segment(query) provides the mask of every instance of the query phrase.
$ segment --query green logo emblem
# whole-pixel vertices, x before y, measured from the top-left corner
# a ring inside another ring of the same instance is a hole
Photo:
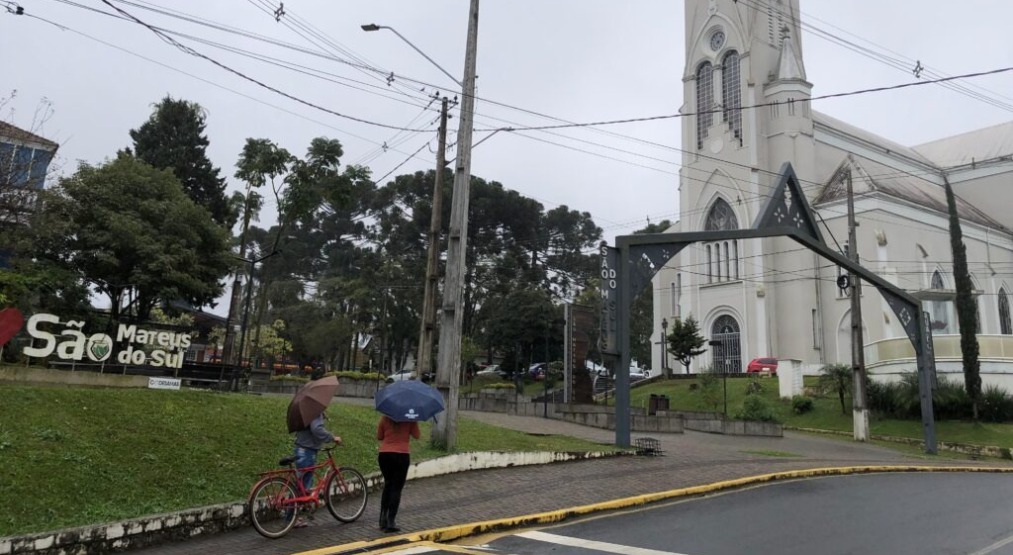
[[[89,339],[88,350],[88,356],[92,361],[100,362],[108,359],[111,354],[112,348],[112,342],[110,337],[104,334],[95,334]]]

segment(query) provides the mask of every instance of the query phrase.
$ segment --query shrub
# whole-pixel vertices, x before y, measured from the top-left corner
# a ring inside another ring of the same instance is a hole
[[[721,383],[718,375],[709,368],[705,368],[698,376],[699,383],[699,387],[698,391],[705,405],[710,406],[712,410],[716,412],[722,399]]]
[[[766,400],[761,396],[750,395],[745,398],[741,409],[735,416],[736,420],[767,422],[779,423],[780,419]]]
[[[983,388],[979,412],[979,416],[983,421],[994,422],[1004,422],[1013,420],[1013,398],[1002,388],[994,384],[991,384]]]
[[[962,384],[951,381],[939,376],[937,387],[933,395],[933,406],[937,420],[951,420],[971,418],[973,414],[970,400]],[[919,397],[918,411],[920,417],[920,399]]]
[[[747,386],[746,391],[746,395],[753,395],[762,393],[763,387],[759,381],[753,378]]]
[[[812,398],[801,395],[794,395],[791,400],[793,413],[799,415],[805,414],[812,411],[814,408],[814,402]]]

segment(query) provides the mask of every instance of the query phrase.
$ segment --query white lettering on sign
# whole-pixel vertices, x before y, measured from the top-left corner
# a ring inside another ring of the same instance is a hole
[[[157,389],[163,389],[180,390],[181,379],[171,378],[162,378],[150,377],[149,380],[148,388]]]
[[[29,357],[43,358],[55,354],[59,359],[80,361],[86,358],[99,363],[112,357],[114,344],[111,336],[99,333],[87,337],[83,332],[84,322],[71,320],[63,322],[64,330],[42,328],[61,324],[60,318],[52,314],[39,313],[29,317],[26,330],[34,340],[40,340],[42,345],[25,347],[22,352]],[[128,346],[116,355],[116,361],[121,364],[147,365],[170,368],[181,368],[185,351],[191,344],[191,334],[140,329],[135,325],[120,324],[117,330],[116,342],[127,342]],[[148,347],[147,351],[136,348],[130,343]]]
[[[616,268],[618,261],[617,251],[602,241],[599,252],[601,258],[600,269],[600,294],[602,302],[602,312],[600,321],[599,347],[604,354],[618,354],[617,303],[617,273]]]

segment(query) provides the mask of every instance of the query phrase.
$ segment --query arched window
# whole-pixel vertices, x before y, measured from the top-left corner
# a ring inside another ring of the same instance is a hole
[[[728,281],[739,278],[738,262],[738,249],[736,241],[722,241],[707,245],[708,257],[708,272],[709,282],[719,281]],[[710,209],[704,223],[704,231],[719,231],[740,229],[732,207],[723,198],[718,198]]]
[[[1006,335],[1013,335],[1013,321],[1011,321],[1010,306],[1007,292],[1006,292],[1005,288],[1000,288],[998,296],[998,309],[1001,334]]]
[[[703,141],[707,138],[708,130],[713,122],[713,114],[709,111],[713,109],[714,101],[713,76],[713,67],[709,62],[705,62],[699,66],[696,76],[697,81],[696,86],[697,110],[697,129],[698,149],[703,148]]]
[[[729,315],[722,315],[716,319],[711,328],[712,358],[713,370],[717,372],[730,373],[742,372],[740,340],[740,328],[735,318]]]
[[[948,301],[936,300],[931,302],[931,313],[932,317],[931,328],[934,334],[948,334],[952,333],[950,323]],[[930,283],[930,290],[945,290],[945,284],[940,272],[937,270],[933,272]]]
[[[736,51],[729,51],[722,60],[722,95],[723,117],[734,137],[738,138],[741,146],[742,136],[741,95],[740,68],[740,57]]]

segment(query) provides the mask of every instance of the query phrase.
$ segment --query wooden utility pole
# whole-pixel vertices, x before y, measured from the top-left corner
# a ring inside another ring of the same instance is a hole
[[[439,259],[444,173],[446,162],[445,158],[447,125],[448,99],[442,98],[434,189],[433,193],[431,223],[429,233],[428,253],[421,325],[419,340],[419,347],[416,366],[417,374],[420,379],[432,371],[432,354],[435,330],[437,285],[439,277],[437,272]]]
[[[864,341],[862,327],[861,304],[861,282],[859,276],[853,272],[849,272],[851,295],[852,357],[853,387],[853,433],[855,441],[869,441],[869,421],[865,390]],[[848,206],[849,243],[849,256],[854,263],[859,263],[859,259],[856,235],[857,224],[855,218],[852,176],[850,169],[846,175]]]
[[[443,296],[436,384],[446,402],[446,413],[437,418],[432,428],[431,438],[434,445],[442,449],[453,450],[456,446],[457,416],[459,387],[461,372],[461,346],[463,322],[463,303],[465,264],[467,242],[473,119],[475,101],[474,94],[475,86],[479,0],[471,0],[469,12],[464,75],[457,141],[457,151],[451,214],[448,238],[446,273]]]

